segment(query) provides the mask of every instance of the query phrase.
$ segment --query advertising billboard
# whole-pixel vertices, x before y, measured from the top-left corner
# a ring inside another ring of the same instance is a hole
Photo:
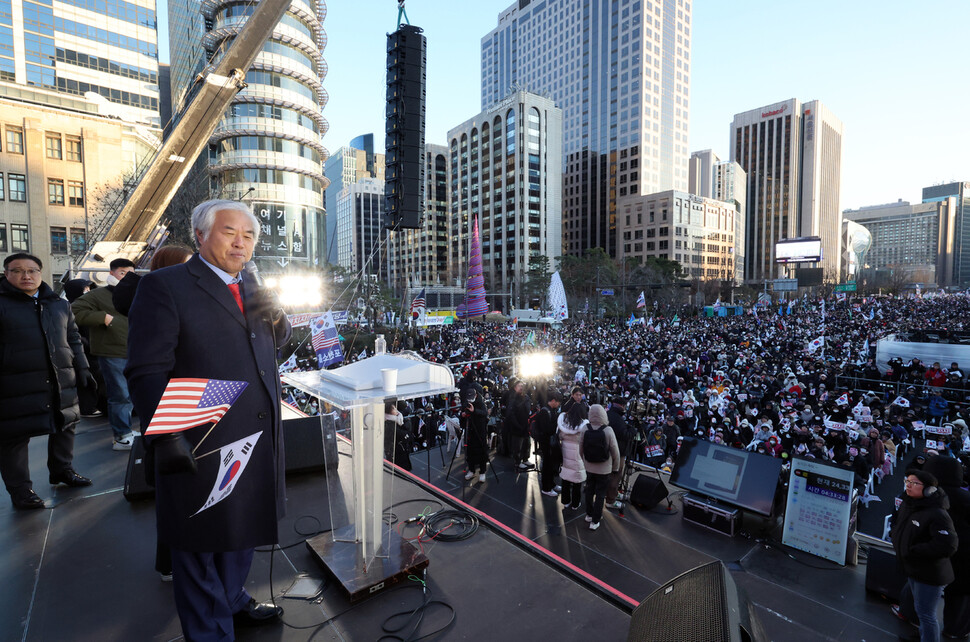
[[[805,238],[787,239],[776,242],[775,251],[776,263],[800,263],[804,262],[811,263],[818,262],[822,259],[821,239],[817,237],[803,237]]]

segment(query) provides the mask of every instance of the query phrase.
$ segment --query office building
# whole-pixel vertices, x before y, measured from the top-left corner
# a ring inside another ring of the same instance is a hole
[[[746,173],[739,164],[733,161],[718,161],[713,164],[712,174],[713,184],[712,196],[715,200],[726,202],[733,205],[736,213],[735,218],[734,253],[735,274],[734,280],[737,285],[744,282],[745,241],[746,227]]]
[[[563,111],[563,253],[580,255],[589,248],[602,247],[612,254],[616,246],[616,198],[688,188],[688,119],[690,96],[691,1],[661,0],[654,2],[619,2],[615,0],[520,0],[498,15],[498,25],[481,40],[482,109],[489,109],[504,99],[511,90],[526,90],[552,99]]]
[[[953,284],[964,288],[970,286],[970,182],[951,182],[923,188],[922,193],[922,202],[927,203],[942,201],[952,197],[954,201],[952,215],[955,221]]]
[[[387,239],[389,233],[383,228],[384,200],[384,181],[376,178],[364,177],[354,183],[345,185],[337,197],[336,205],[338,249],[337,264],[352,274],[379,279],[383,284],[388,282],[390,272],[387,259],[389,252]]]
[[[775,243],[783,239],[817,236],[822,240],[822,262],[826,280],[838,279],[841,257],[841,225],[840,192],[843,125],[819,100],[803,104],[795,98],[735,115],[731,128],[731,160],[737,162],[747,175],[745,258],[745,280],[754,283],[779,277],[784,272],[774,262]]]
[[[49,282],[58,278],[85,254],[88,244],[103,237],[116,212],[109,204],[119,199],[123,179],[133,176],[135,168],[159,146],[156,130],[97,114],[98,106],[80,99],[58,97],[64,107],[45,106],[0,98],[0,123],[2,130],[0,141],[0,259],[11,253],[28,251],[44,261],[44,279]]]
[[[524,304],[523,289],[531,255],[548,256],[550,270],[554,270],[556,258],[562,254],[562,180],[562,112],[551,100],[531,93],[519,91],[449,131],[451,239],[449,262],[451,275],[464,280],[468,267],[468,257],[472,220],[479,219],[485,289],[490,295],[509,294],[514,305]]]
[[[449,238],[452,228],[449,221],[448,194],[448,171],[449,151],[447,146],[426,144],[425,161],[425,210],[421,229],[401,229],[391,233],[390,244],[390,283],[396,295],[404,293],[409,287],[417,292],[424,286],[435,285],[453,285],[458,273],[452,274],[449,269]]]
[[[627,196],[618,199],[617,227],[619,240],[616,255],[618,259],[637,258],[641,264],[650,258],[678,261],[686,275],[699,280],[733,281],[735,277],[735,250],[736,211],[734,204],[672,190],[654,194]]]
[[[887,271],[904,274],[907,281],[937,284],[942,287],[954,284],[956,236],[956,197],[952,197],[914,205],[901,200],[893,204],[879,205],[843,211],[844,219],[864,226],[871,236],[871,246],[866,255],[866,264],[858,268],[862,270]]]
[[[714,174],[714,165],[720,162],[720,158],[710,149],[691,153],[689,161],[689,193],[708,198],[713,198]]]
[[[156,128],[160,127],[158,79],[158,57],[155,0],[73,0],[69,2],[52,2],[48,0],[10,0],[0,11],[0,95],[30,102],[73,109],[74,101],[61,99],[68,96],[83,99],[89,91],[92,99],[101,105],[101,113]]]
[[[223,198],[240,199],[251,205],[261,224],[261,235],[256,251],[257,261],[267,270],[290,264],[314,265],[325,261],[324,246],[325,227],[323,191],[328,183],[322,169],[329,155],[321,140],[328,126],[321,112],[329,97],[321,84],[328,68],[321,53],[327,43],[322,24],[327,10],[324,0],[294,0],[271,34],[244,78],[248,86],[237,95],[209,140],[208,170],[213,194]],[[256,5],[223,0],[172,0],[169,5],[173,116],[177,120],[191,95],[190,86],[208,61],[228,46]]]
[[[327,218],[325,255],[328,263],[338,263],[338,254],[339,240],[337,220],[337,199],[344,187],[365,178],[373,178],[384,181],[384,154],[375,154],[372,133],[354,139],[349,146],[341,147],[326,160],[325,167],[325,175],[329,183],[324,194],[325,198]]]

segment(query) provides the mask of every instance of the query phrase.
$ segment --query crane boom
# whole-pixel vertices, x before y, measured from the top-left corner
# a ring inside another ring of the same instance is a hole
[[[195,94],[129,198],[101,241],[93,246],[82,261],[80,270],[103,267],[112,258],[123,256],[134,259],[144,253],[147,241],[161,219],[168,205],[198,156],[207,145],[210,137],[236,94],[246,86],[245,75],[290,4],[290,0],[261,0],[216,65],[203,71],[196,79]]]

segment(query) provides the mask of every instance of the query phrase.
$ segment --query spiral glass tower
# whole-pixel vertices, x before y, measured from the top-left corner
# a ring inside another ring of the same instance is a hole
[[[321,113],[329,97],[322,84],[328,69],[322,56],[327,40],[322,24],[327,11],[324,0],[293,0],[246,75],[247,87],[239,93],[210,138],[208,170],[216,196],[242,200],[251,205],[261,222],[261,237],[255,254],[261,262],[285,267],[291,262],[313,265],[324,261],[325,228],[323,191],[328,184],[323,168],[329,154],[321,141],[329,126]],[[170,4],[172,31],[173,97],[178,110],[195,73],[207,63],[217,61],[253,11],[253,3],[234,0],[179,0]]]

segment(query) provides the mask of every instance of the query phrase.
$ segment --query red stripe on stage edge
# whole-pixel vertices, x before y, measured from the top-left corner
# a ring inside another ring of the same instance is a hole
[[[453,501],[469,512],[474,513],[480,520],[484,520],[494,527],[501,529],[521,543],[535,550],[540,554],[564,566],[630,605],[631,609],[639,606],[639,602],[584,570],[536,543],[519,532],[496,520],[487,514],[455,497],[443,489],[434,486],[410,472],[384,459],[384,464],[389,465],[423,487],[430,487],[446,495]],[[351,440],[337,433],[337,437],[351,444]]]

